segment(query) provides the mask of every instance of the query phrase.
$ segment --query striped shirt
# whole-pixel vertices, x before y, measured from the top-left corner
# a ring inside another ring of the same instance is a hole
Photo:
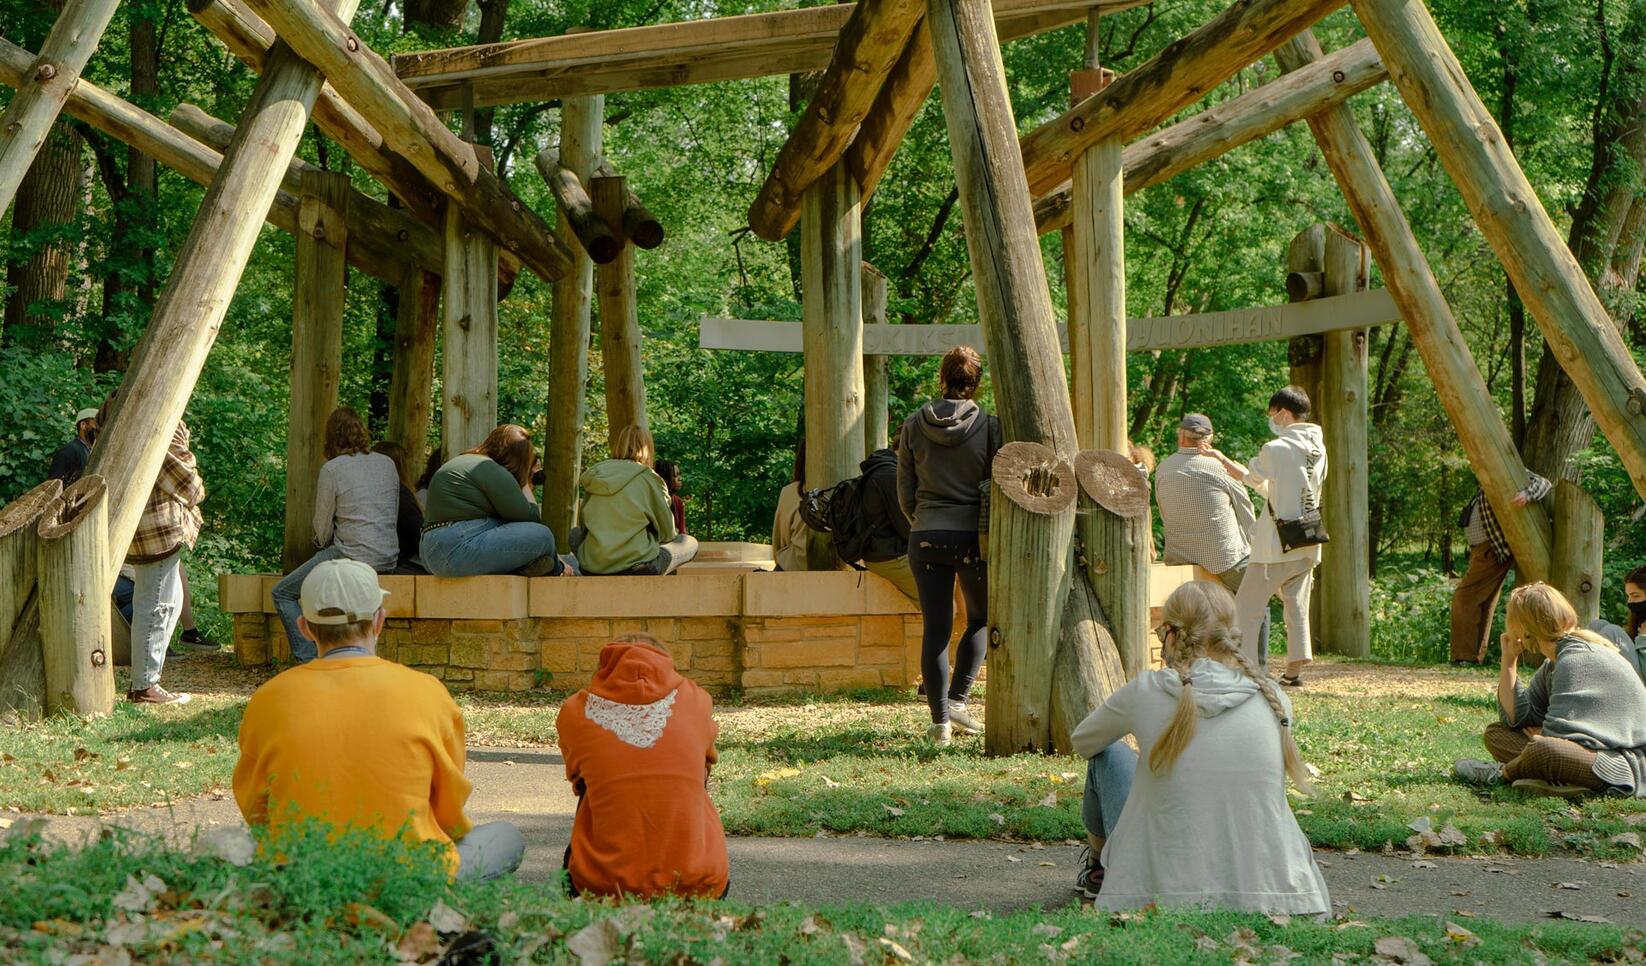
[[[1250,555],[1249,535],[1256,518],[1247,488],[1230,477],[1219,461],[1192,448],[1181,448],[1158,464],[1154,487],[1165,536],[1165,564],[1197,564],[1213,574],[1225,573]]]

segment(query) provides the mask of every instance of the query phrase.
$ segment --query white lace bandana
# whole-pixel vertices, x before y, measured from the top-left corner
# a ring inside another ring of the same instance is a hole
[[[643,749],[652,747],[661,736],[669,720],[678,692],[674,690],[660,700],[644,705],[632,705],[615,702],[591,693],[586,696],[585,715],[592,722],[615,735],[618,739],[631,746]]]

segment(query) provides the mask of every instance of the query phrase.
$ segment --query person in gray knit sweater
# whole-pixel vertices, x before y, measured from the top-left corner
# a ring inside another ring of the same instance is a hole
[[[1646,799],[1646,686],[1616,648],[1600,635],[1579,627],[1576,611],[1560,592],[1542,582],[1516,588],[1509,601],[1497,693],[1501,721],[1488,726],[1483,740],[1495,761],[1458,760],[1455,771],[1465,780],[1486,785],[1512,782],[1516,788],[1570,798],[1596,791]],[[1518,680],[1518,661],[1523,648],[1535,648],[1547,659],[1525,685]]]

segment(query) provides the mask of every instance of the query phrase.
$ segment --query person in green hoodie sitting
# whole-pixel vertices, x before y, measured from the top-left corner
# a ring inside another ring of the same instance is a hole
[[[698,540],[676,530],[667,488],[652,468],[655,455],[654,437],[642,426],[627,426],[618,433],[611,458],[588,468],[579,479],[585,493],[579,516],[582,525],[572,535],[573,547],[583,573],[591,575],[666,575],[697,556]]]

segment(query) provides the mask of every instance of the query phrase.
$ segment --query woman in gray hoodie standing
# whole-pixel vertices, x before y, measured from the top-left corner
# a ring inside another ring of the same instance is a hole
[[[953,732],[976,733],[983,725],[966,710],[966,699],[985,656],[988,616],[987,568],[981,554],[978,531],[981,509],[981,486],[989,479],[992,460],[1002,441],[1000,423],[974,402],[983,368],[977,350],[960,345],[944,355],[940,369],[942,397],[924,405],[903,424],[898,451],[898,489],[901,505],[910,522],[908,558],[918,591],[923,618],[922,672],[932,719],[928,736],[939,745],[950,743]],[[948,646],[953,627],[954,589],[958,577],[968,622],[959,642],[952,682],[949,673]]]

